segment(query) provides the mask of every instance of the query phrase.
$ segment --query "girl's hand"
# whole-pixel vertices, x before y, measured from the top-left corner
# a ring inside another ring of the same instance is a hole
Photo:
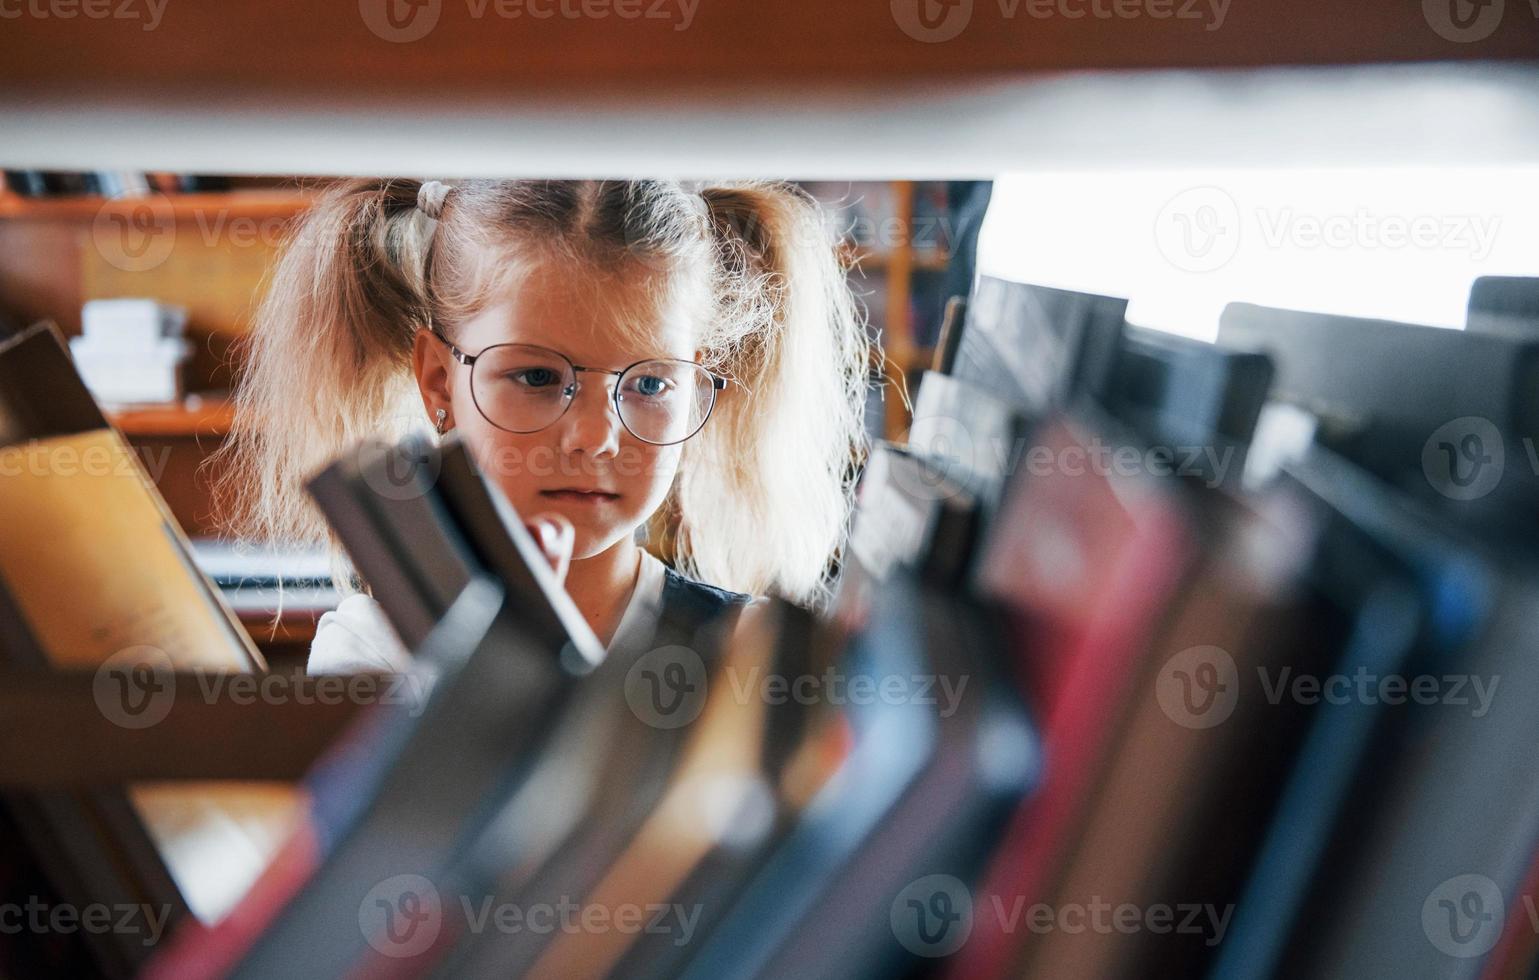
[[[568,571],[576,534],[570,520],[563,515],[552,512],[543,512],[532,516],[525,524],[556,573],[557,582],[563,584]]]

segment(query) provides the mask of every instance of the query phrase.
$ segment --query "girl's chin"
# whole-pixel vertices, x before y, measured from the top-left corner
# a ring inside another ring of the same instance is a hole
[[[581,560],[593,557],[608,550],[620,539],[628,537],[630,533],[626,528],[606,525],[599,527],[573,519],[574,529],[573,560]]]

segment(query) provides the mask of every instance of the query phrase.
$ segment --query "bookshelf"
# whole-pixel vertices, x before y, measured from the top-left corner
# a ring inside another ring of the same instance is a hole
[[[853,291],[866,310],[872,335],[880,341],[872,365],[872,383],[881,386],[880,419],[873,419],[869,427],[874,435],[896,440],[908,429],[910,414],[903,394],[914,389],[919,373],[930,365],[945,303],[944,276],[950,266],[950,222],[946,202],[946,183],[938,181],[895,180],[858,182],[806,181],[802,185],[832,211],[846,237],[840,252]]]
[[[99,217],[120,214],[132,217],[136,211],[147,208],[158,218],[168,216],[184,221],[221,213],[230,218],[264,219],[269,218],[288,219],[301,212],[309,203],[311,195],[301,191],[273,190],[235,190],[224,192],[152,193],[143,197],[108,198],[92,195],[78,195],[42,198],[27,198],[6,190],[0,190],[0,220],[19,221],[96,221]]]

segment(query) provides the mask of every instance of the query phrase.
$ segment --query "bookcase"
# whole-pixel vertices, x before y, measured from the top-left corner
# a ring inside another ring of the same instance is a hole
[[[951,239],[955,229],[948,208],[946,182],[897,180],[893,181],[806,181],[802,185],[831,211],[843,239],[843,257],[851,288],[866,317],[871,335],[877,341],[872,364],[872,402],[868,410],[868,429],[874,437],[897,439],[909,425],[907,394],[915,388],[919,373],[932,362],[946,299],[945,276],[950,264]]]

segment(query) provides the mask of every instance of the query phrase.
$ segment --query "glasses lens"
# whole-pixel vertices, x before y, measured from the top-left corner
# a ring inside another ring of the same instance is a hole
[[[699,365],[684,361],[658,360],[635,365],[621,378],[617,394],[621,420],[632,434],[646,442],[665,445],[684,441],[700,430],[711,412],[715,397],[711,375]]]
[[[552,351],[525,345],[500,345],[488,348],[480,355],[473,366],[472,389],[477,407],[492,425],[514,432],[533,432],[552,424],[562,415],[569,401],[575,377],[571,364]]]

